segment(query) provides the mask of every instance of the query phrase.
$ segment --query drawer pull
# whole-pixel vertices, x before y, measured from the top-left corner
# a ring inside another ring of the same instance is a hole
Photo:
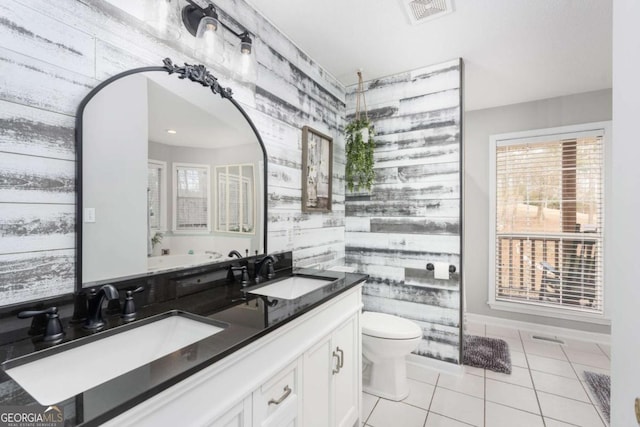
[[[268,401],[268,405],[278,405],[284,401],[291,393],[292,391],[291,389],[287,384],[284,388],[284,393],[279,399],[275,400],[276,399],[271,399]]]
[[[336,350],[339,354],[339,368],[342,368],[344,364],[344,351],[338,347],[336,347]]]
[[[336,363],[336,367],[332,370],[332,374],[334,374],[334,375],[340,372],[340,357],[334,350],[333,355],[333,357],[337,359]]]

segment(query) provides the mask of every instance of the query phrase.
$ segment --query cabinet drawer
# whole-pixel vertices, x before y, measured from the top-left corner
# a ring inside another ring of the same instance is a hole
[[[297,401],[299,393],[298,386],[299,373],[296,361],[281,371],[260,387],[254,394],[254,410],[256,414],[260,414],[264,417],[269,417],[279,411],[295,411],[297,414],[297,406],[290,404],[290,401]]]

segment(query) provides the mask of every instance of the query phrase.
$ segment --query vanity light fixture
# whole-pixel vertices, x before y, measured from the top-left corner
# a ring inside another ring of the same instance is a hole
[[[240,48],[242,55],[250,55],[252,51],[252,40],[247,31],[241,32],[237,32],[224,23],[219,20],[217,11],[214,5],[203,0],[186,0],[188,4],[182,9],[182,20],[189,33],[196,37],[196,52],[213,59],[218,42],[218,30],[220,26],[241,40]],[[203,8],[202,4],[206,5]]]

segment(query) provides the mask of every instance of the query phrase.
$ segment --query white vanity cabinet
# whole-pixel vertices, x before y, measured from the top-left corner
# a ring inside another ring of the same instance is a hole
[[[224,427],[272,427],[353,426],[359,419],[361,392],[361,338],[359,322],[361,307],[361,284],[348,290],[184,380],[161,392],[103,424],[112,427],[174,425]]]
[[[352,427],[359,417],[360,381],[360,353],[358,316],[354,315],[341,325],[331,334],[305,353],[303,357],[303,419],[304,427]]]
[[[301,379],[301,358],[298,358],[295,362],[288,366],[266,383],[253,392],[253,426],[258,427],[301,427],[300,418],[300,391],[302,382]]]
[[[248,396],[224,414],[208,425],[208,427],[250,427],[252,424],[252,400],[251,396]]]

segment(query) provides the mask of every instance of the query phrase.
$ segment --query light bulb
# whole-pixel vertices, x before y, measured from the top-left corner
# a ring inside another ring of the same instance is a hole
[[[195,54],[197,57],[211,61],[221,62],[220,58],[216,58],[216,53],[218,41],[217,28],[218,30],[219,22],[215,18],[206,16],[202,18],[198,26],[198,29],[196,35],[196,43]]]

